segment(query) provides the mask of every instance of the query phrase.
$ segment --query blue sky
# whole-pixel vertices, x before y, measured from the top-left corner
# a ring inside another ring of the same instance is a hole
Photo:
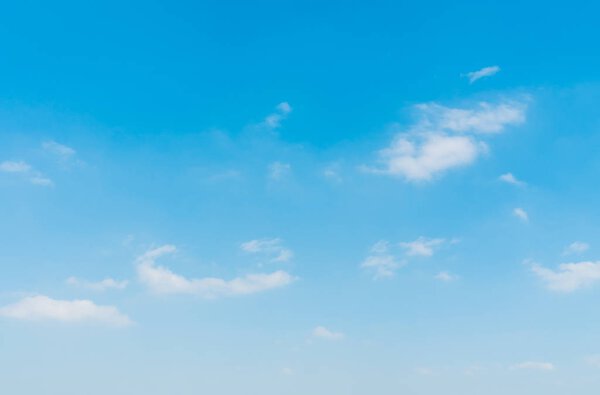
[[[595,394],[600,382],[600,319],[596,317],[600,286],[599,221],[600,72],[598,8],[581,1],[564,5],[545,2],[316,2],[284,1],[228,2],[22,2],[4,5],[0,23],[0,389],[11,394],[368,394]]]

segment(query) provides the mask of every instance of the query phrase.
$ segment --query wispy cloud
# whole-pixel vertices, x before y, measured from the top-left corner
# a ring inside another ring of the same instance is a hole
[[[286,178],[291,174],[291,164],[277,161],[269,164],[268,169],[268,175],[271,180],[278,181],[284,180]]]
[[[524,222],[528,222],[529,221],[529,217],[527,212],[524,209],[520,208],[517,208],[513,209],[513,211],[514,216],[515,216]]]
[[[72,148],[54,141],[47,141],[42,143],[42,148],[46,151],[64,160],[70,158],[76,154],[76,151]]]
[[[518,179],[511,173],[506,173],[499,176],[499,180],[506,183],[518,186],[524,186],[527,184],[526,183]]]
[[[30,183],[35,185],[42,186],[54,186],[52,180],[42,175],[39,171],[35,170],[32,166],[25,162],[21,161],[5,161],[0,163],[0,172],[7,173],[18,174],[28,179]]]
[[[586,243],[581,241],[574,241],[574,242],[567,246],[563,252],[563,255],[577,254],[581,254],[585,252],[589,249],[590,245]]]
[[[536,263],[531,264],[531,269],[534,274],[543,281],[548,289],[557,292],[569,293],[580,289],[592,286],[600,281],[600,261],[584,261],[575,263],[564,263],[559,265],[556,271],[545,267]]]
[[[268,256],[271,262],[288,262],[293,256],[293,251],[285,247],[282,240],[277,238],[266,239],[257,239],[248,241],[241,244],[240,247],[244,252],[255,254],[262,254]]]
[[[478,70],[466,73],[465,76],[469,79],[469,83],[473,83],[480,79],[492,76],[496,74],[501,70],[499,66],[489,66]]]
[[[417,121],[404,132],[397,133],[389,147],[383,149],[378,152],[380,166],[361,166],[364,172],[402,177],[409,181],[425,181],[430,180],[448,170],[471,165],[482,155],[488,151],[488,145],[479,136],[500,133],[509,126],[521,124],[525,121],[526,105],[518,100],[497,103],[481,102],[469,108],[453,108],[433,103],[416,105]]]
[[[30,171],[32,167],[28,163],[21,161],[5,161],[0,163],[0,171],[7,173],[26,173]]]
[[[104,291],[110,289],[116,289],[121,290],[126,288],[128,284],[127,280],[118,281],[111,278],[107,278],[100,281],[92,282],[76,278],[77,277],[69,277],[66,281],[67,284],[72,286],[84,288],[96,291]]]
[[[510,367],[511,370],[530,370],[547,371],[551,371],[555,370],[554,364],[548,362],[528,361],[515,364]]]
[[[392,277],[397,269],[405,264],[405,262],[401,261],[390,252],[390,245],[388,241],[382,240],[376,243],[371,247],[370,254],[361,264],[360,266],[365,269],[373,272],[375,279]]]
[[[292,112],[292,108],[288,102],[280,102],[276,107],[274,112],[266,116],[261,124],[262,126],[272,130],[279,128],[281,126],[281,122],[288,117],[288,115]]]
[[[437,273],[435,277],[438,280],[444,282],[451,282],[456,280],[460,277],[454,274],[453,274],[446,271],[442,271],[438,273]]]
[[[445,239],[441,238],[430,239],[424,237],[420,237],[414,241],[408,242],[400,242],[399,244],[405,251],[407,255],[412,256],[421,256],[428,257],[433,255],[435,250],[445,242]]]
[[[328,329],[322,326],[318,326],[312,331],[312,335],[314,338],[318,338],[333,341],[341,340],[345,337],[344,333],[340,332],[335,332]]]
[[[278,271],[266,274],[250,274],[229,280],[211,277],[192,279],[176,274],[167,268],[155,264],[156,259],[162,256],[174,253],[176,249],[174,245],[166,245],[146,252],[136,260],[139,280],[153,292],[163,294],[188,294],[208,298],[226,297],[252,294],[286,286],[294,282],[294,277],[284,271]]]
[[[132,322],[126,315],[120,313],[118,309],[112,306],[100,306],[89,300],[60,300],[52,299],[46,296],[40,295],[25,298],[14,304],[0,308],[0,316],[19,320],[30,321],[57,321],[67,323],[94,323],[118,327],[129,326]]]

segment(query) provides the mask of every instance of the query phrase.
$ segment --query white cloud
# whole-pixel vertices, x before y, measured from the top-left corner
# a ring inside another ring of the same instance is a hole
[[[132,322],[127,316],[119,312],[118,309],[112,306],[100,306],[89,300],[55,300],[43,295],[27,297],[14,304],[0,308],[0,316],[15,319],[29,321],[58,321],[68,323],[95,323],[118,327],[129,326]]]
[[[440,133],[431,133],[423,135],[400,135],[392,142],[391,146],[379,152],[380,161],[384,164],[384,168],[373,168],[363,167],[363,169],[370,173],[404,177],[407,181],[427,181],[449,169],[466,166],[473,163],[482,153],[486,152],[486,145],[466,136],[451,136]]]
[[[374,279],[392,277],[397,269],[405,263],[398,261],[396,257],[389,252],[389,242],[382,240],[373,245],[371,249],[371,254],[361,263],[361,267],[374,272]]]
[[[511,366],[511,370],[532,370],[547,371],[551,371],[555,369],[555,366],[551,363],[547,362],[525,361]]]
[[[268,115],[263,121],[262,125],[270,129],[276,129],[280,127],[283,120],[287,118],[287,117],[292,111],[292,107],[286,102],[280,102],[276,107],[276,111]]]
[[[380,150],[378,154],[381,165],[377,167],[362,166],[361,169],[371,173],[402,177],[409,181],[427,181],[451,169],[467,166],[475,162],[477,158],[488,151],[488,146],[478,135],[501,133],[506,127],[523,123],[525,119],[526,104],[514,101],[496,103],[481,102],[470,108],[452,108],[433,103],[426,103],[415,106],[418,116],[417,122],[408,128],[407,132],[397,133],[389,147]]]
[[[35,176],[30,178],[30,182],[35,185],[44,186],[50,187],[54,185],[53,181],[50,179],[46,177],[40,176]]]
[[[319,338],[327,340],[340,340],[344,338],[345,336],[343,333],[339,332],[335,332],[328,329],[322,326],[318,326],[313,330],[312,335],[315,338]]]
[[[446,271],[441,271],[434,277],[438,280],[444,282],[451,282],[456,280],[460,277],[456,275],[448,272]]]
[[[527,184],[526,183],[522,181],[517,179],[512,173],[505,173],[500,176],[499,179],[500,180],[506,183],[518,186],[524,186]]]
[[[28,177],[30,183],[40,186],[54,186],[52,180],[44,176],[27,163],[22,161],[5,161],[0,163],[0,172],[18,174]]]
[[[476,71],[469,72],[465,74],[471,84],[482,78],[492,76],[496,74],[501,70],[499,66],[488,66]]]
[[[472,108],[454,108],[448,107],[434,103],[428,103],[417,105],[417,109],[421,112],[422,117],[418,128],[424,130],[434,130],[451,132],[481,134],[494,134],[502,132],[508,126],[522,124],[526,119],[525,115],[526,105],[520,102],[502,102],[495,104],[487,102],[480,102]]]
[[[529,219],[528,214],[524,209],[520,208],[516,208],[513,210],[513,214],[518,218],[525,222],[527,222]]]
[[[245,252],[256,254],[265,254],[271,257],[271,262],[286,262],[293,258],[293,252],[284,246],[281,239],[277,238],[270,239],[257,239],[248,241],[241,244],[240,247]]]
[[[429,239],[424,237],[420,237],[412,242],[400,242],[399,245],[405,250],[407,255],[412,256],[424,256],[428,257],[433,255],[435,249],[437,248],[445,242],[445,239],[439,238],[433,239]]]
[[[31,166],[25,162],[21,161],[5,161],[0,163],[0,171],[8,173],[26,173],[30,171],[31,170]]]
[[[104,279],[100,281],[94,282],[79,279],[75,277],[69,277],[66,281],[67,284],[78,287],[85,288],[96,291],[104,291],[110,289],[116,289],[121,290],[126,288],[128,284],[127,280],[120,281],[109,278]]]
[[[42,144],[43,149],[63,159],[67,159],[75,155],[76,151],[72,148],[62,144],[60,144],[54,141],[47,141]]]
[[[589,244],[579,241],[575,241],[565,248],[564,252],[563,253],[564,255],[575,254],[580,254],[586,252],[589,248]]]
[[[600,281],[600,261],[593,262],[589,261],[574,263],[566,263],[560,264],[557,271],[552,270],[535,263],[531,265],[532,272],[540,278],[546,285],[549,290],[567,293],[575,291],[579,289],[591,286]]]
[[[276,161],[269,165],[268,170],[269,178],[273,180],[278,181],[282,180],[290,175],[291,171],[291,165],[287,163],[284,163]]]
[[[155,265],[155,260],[160,257],[175,252],[176,248],[170,244],[146,252],[136,260],[138,275],[141,282],[154,292],[165,294],[187,294],[196,295],[206,298],[216,298],[252,294],[286,286],[294,281],[294,277],[284,271],[278,271],[267,274],[250,274],[230,280],[209,277],[196,279],[188,279],[171,271],[165,267]]]

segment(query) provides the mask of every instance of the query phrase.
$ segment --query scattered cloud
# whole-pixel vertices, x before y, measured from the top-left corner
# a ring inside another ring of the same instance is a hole
[[[513,213],[516,217],[525,222],[528,222],[529,219],[528,214],[524,209],[520,208],[515,208],[513,211]]]
[[[340,183],[344,180],[343,179],[341,175],[341,167],[339,163],[333,163],[328,165],[324,168],[322,172],[322,176],[326,178],[326,179],[336,183]]]
[[[499,178],[499,180],[504,182],[510,184],[518,186],[524,186],[527,184],[526,183],[518,179],[511,173],[504,173],[506,174],[502,174]]]
[[[276,181],[280,181],[288,177],[291,173],[291,165],[287,163],[283,163],[278,161],[271,163],[268,167],[268,174],[270,179]]]
[[[132,321],[125,315],[119,312],[117,308],[110,306],[100,306],[89,300],[57,300],[41,295],[27,297],[14,304],[0,308],[0,316],[19,320],[30,321],[57,321],[67,323],[94,323],[118,327],[123,327],[132,324]]]
[[[72,148],[62,144],[60,144],[54,141],[47,141],[42,144],[42,148],[46,151],[62,159],[68,159],[75,155],[76,151]]]
[[[327,340],[331,340],[334,341],[343,339],[345,337],[344,333],[332,331],[322,326],[318,326],[313,330],[312,335],[313,337]]]
[[[546,362],[526,361],[510,366],[511,370],[530,370],[547,371],[551,371],[555,370],[555,367],[552,363]]]
[[[579,241],[575,241],[565,248],[563,255],[577,254],[581,254],[585,252],[590,248],[589,244]]]
[[[244,252],[255,254],[263,254],[269,256],[271,262],[286,262],[293,258],[293,252],[284,246],[282,240],[278,238],[273,238],[269,239],[257,239],[248,241],[241,244],[240,247]]]
[[[75,277],[70,277],[66,280],[66,284],[77,287],[84,288],[96,291],[104,291],[110,289],[114,289],[121,290],[126,288],[128,284],[127,280],[118,281],[111,278],[107,278],[100,281],[94,282],[79,279]]]
[[[466,73],[465,75],[469,80],[470,85],[478,80],[483,78],[492,76],[496,74],[501,70],[499,66],[488,66],[478,70]]]
[[[27,163],[22,161],[5,161],[0,163],[0,171],[8,173],[26,173],[30,171],[31,170],[31,166]]]
[[[414,106],[418,114],[417,121],[405,132],[398,132],[388,147],[378,151],[380,165],[376,167],[362,166],[362,170],[369,173],[402,177],[408,181],[428,181],[448,170],[467,166],[472,164],[482,155],[488,152],[488,145],[478,136],[501,133],[508,126],[522,124],[525,120],[526,105],[521,102],[503,102],[497,103],[481,102],[470,108],[453,108],[433,103],[427,103]]]
[[[404,262],[398,260],[394,255],[390,253],[390,243],[384,240],[381,240],[374,244],[370,250],[371,254],[362,262],[361,267],[367,270],[374,272],[374,279],[393,277],[397,269],[405,264]]]
[[[549,290],[560,292],[569,293],[579,289],[591,286],[600,281],[600,261],[593,262],[591,261],[585,261],[576,263],[564,263],[559,265],[556,271],[542,266],[536,263],[531,264],[531,269],[533,273],[541,279]]]
[[[412,242],[400,242],[399,245],[405,250],[407,255],[412,256],[423,256],[428,257],[433,255],[436,248],[442,245],[445,241],[445,239],[439,238],[433,239],[429,239],[424,237],[420,237]]]
[[[441,271],[434,277],[438,280],[444,282],[451,282],[457,280],[458,280],[459,276],[456,275],[448,272],[446,271]]]
[[[230,280],[226,280],[219,278],[210,277],[195,279],[189,279],[174,273],[167,268],[155,264],[156,259],[162,256],[174,253],[177,249],[173,245],[165,245],[148,251],[136,260],[138,276],[141,282],[147,286],[152,292],[163,294],[189,294],[211,299],[221,297],[227,297],[252,294],[286,286],[294,282],[294,277],[284,271],[278,271],[267,274],[250,274]]]
[[[31,184],[48,187],[54,185],[51,179],[45,177],[39,172],[35,170],[32,166],[25,162],[21,161],[5,161],[0,163],[0,172],[8,173],[19,174],[27,178]]]
[[[276,107],[274,112],[266,116],[261,125],[272,130],[279,128],[281,126],[281,122],[292,112],[292,108],[288,102],[280,102]]]

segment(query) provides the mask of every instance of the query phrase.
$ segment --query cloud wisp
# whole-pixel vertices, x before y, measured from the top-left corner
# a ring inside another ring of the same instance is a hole
[[[94,282],[80,279],[72,276],[67,279],[66,282],[69,285],[81,288],[83,288],[95,291],[103,291],[111,289],[121,290],[125,289],[128,285],[128,280],[121,280],[121,281],[110,278],[106,278],[102,280]]]
[[[463,74],[469,79],[469,83],[472,84],[479,80],[483,78],[489,77],[494,75],[501,71],[501,67],[494,65],[496,66],[490,66],[481,68],[481,69]]]
[[[124,327],[132,324],[131,319],[120,312],[116,307],[110,306],[100,306],[89,300],[56,300],[43,295],[27,297],[13,304],[0,308],[0,316],[13,319],[27,321],[56,321],[66,323],[90,323],[118,327]]]
[[[253,294],[286,286],[292,283],[295,278],[288,273],[281,270],[265,274],[250,274],[228,280],[212,277],[189,279],[181,275],[176,274],[166,267],[156,265],[155,261],[162,256],[174,253],[176,250],[175,246],[168,245],[147,251],[136,260],[137,271],[139,280],[153,292],[160,294],[183,294],[194,295],[209,299]]]
[[[315,338],[327,340],[332,341],[338,341],[344,339],[345,335],[345,334],[341,332],[337,332],[330,330],[325,327],[321,326],[317,326],[312,332],[312,337]]]
[[[500,181],[517,186],[524,186],[527,184],[526,183],[516,178],[513,174],[509,172],[509,173],[502,174],[499,178]]]
[[[293,251],[283,245],[283,241],[278,238],[267,238],[263,239],[257,239],[248,241],[241,244],[240,248],[247,253],[267,256],[270,262],[281,262],[281,263],[290,261],[293,257]]]
[[[390,243],[385,240],[381,240],[373,245],[370,250],[370,255],[359,265],[364,269],[373,273],[374,279],[386,278],[393,277],[397,269],[406,264],[406,262],[398,259],[390,250]]]
[[[21,176],[27,178],[30,183],[34,185],[43,186],[49,187],[54,185],[53,181],[43,175],[43,174],[36,170],[29,164],[23,161],[5,161],[0,163],[0,172],[5,173],[9,173]]]
[[[547,371],[551,371],[555,370],[555,365],[549,362],[528,361],[515,364],[510,367],[511,370],[528,370]]]
[[[410,242],[400,242],[399,244],[405,251],[406,255],[411,256],[420,256],[429,257],[433,255],[435,250],[445,243],[445,239],[441,238],[430,239],[424,237],[420,237],[415,240]]]

